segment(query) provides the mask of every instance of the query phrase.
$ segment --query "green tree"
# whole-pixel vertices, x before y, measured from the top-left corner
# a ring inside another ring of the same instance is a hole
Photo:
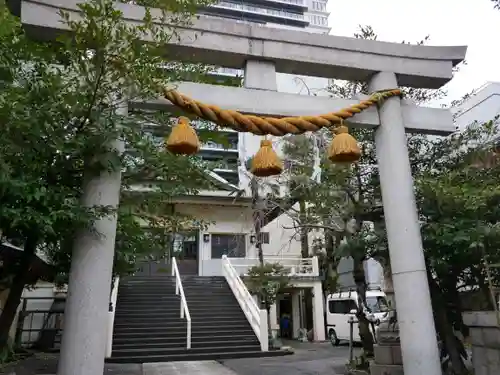
[[[268,326],[268,332],[270,339],[272,336],[272,328],[270,314],[270,308],[277,300],[278,295],[284,292],[285,289],[290,285],[289,270],[279,263],[264,263],[252,267],[248,270],[248,274],[245,279],[245,283],[250,292],[254,295],[258,297],[261,303],[265,308],[267,312]]]
[[[149,127],[153,126],[167,133],[171,124],[165,115],[131,111],[126,117],[117,110],[123,106],[125,98],[155,99],[161,86],[183,78],[202,79],[209,67],[193,64],[181,64],[166,60],[161,46],[175,35],[175,25],[189,22],[197,6],[209,3],[202,1],[141,1],[142,5],[160,7],[164,12],[155,20],[147,7],[142,26],[128,25],[110,0],[93,0],[79,5],[83,17],[77,21],[73,20],[63,11],[61,15],[72,36],[60,37],[57,43],[50,44],[29,40],[24,34],[18,20],[10,15],[4,3],[0,4],[0,122],[3,128],[0,143],[0,227],[3,236],[23,246],[24,250],[18,264],[8,270],[9,296],[0,318],[0,347],[4,347],[23,289],[30,278],[32,259],[42,249],[48,255],[59,275],[67,275],[73,239],[76,232],[101,216],[115,213],[110,207],[100,206],[85,209],[80,202],[84,180],[106,169],[123,170],[122,201],[119,211],[119,244],[115,273],[130,272],[130,264],[154,243],[137,220],[141,218],[146,226],[165,225],[157,217],[176,216],[168,212],[168,203],[173,196],[196,193],[199,188],[208,184],[203,163],[195,157],[176,157],[163,149],[150,135]],[[128,150],[122,156],[109,148],[109,141],[119,138],[125,142]],[[146,183],[153,193],[138,203],[135,187]],[[173,29],[164,29],[157,25],[168,17]],[[151,44],[135,43],[145,34],[151,35]],[[116,96],[117,91],[127,95],[121,98]]]
[[[498,131],[496,123],[492,121],[485,124],[474,124],[465,131],[448,137],[429,137],[424,135],[408,134],[408,145],[410,162],[415,182],[419,213],[422,223],[422,237],[429,274],[430,286],[437,330],[445,350],[450,356],[451,367],[455,374],[465,374],[465,368],[461,356],[464,352],[463,346],[454,334],[454,330],[467,331],[461,320],[461,307],[460,290],[469,288],[482,290],[484,295],[489,295],[483,263],[485,259],[492,263],[498,263],[497,254],[494,250],[498,244],[498,205],[498,165],[497,161]],[[353,130],[353,135],[360,141],[362,152],[361,161],[356,165],[345,169],[346,173],[332,185],[344,193],[348,200],[341,213],[354,225],[346,234],[346,243],[340,247],[340,254],[353,256],[354,264],[354,277],[358,291],[362,297],[366,285],[362,262],[371,257],[377,259],[386,267],[390,268],[383,217],[383,210],[376,162],[373,132],[366,130]],[[446,92],[442,90],[426,90],[404,89],[405,96],[420,104],[444,97]],[[347,97],[359,92],[366,93],[366,86],[357,82],[331,86],[336,96]],[[371,333],[365,327],[365,337],[361,334],[365,351],[369,354],[371,347]],[[377,37],[370,28],[363,28],[358,37],[373,39]]]
[[[325,241],[319,244],[323,251],[325,262],[324,268],[327,273],[325,288],[333,289],[336,285],[335,270],[341,257],[351,256],[355,265],[353,274],[359,298],[359,309],[357,315],[360,322],[360,333],[365,353],[369,355],[373,354],[373,337],[370,330],[369,309],[366,303],[366,294],[367,286],[363,262],[372,257],[380,261],[386,268],[390,267],[385,236],[382,204],[374,142],[374,131],[367,129],[352,129],[352,134],[360,144],[362,154],[359,162],[351,166],[334,165],[324,158],[321,164],[321,183],[316,185],[309,184],[309,213],[306,223],[298,221],[298,226],[322,228],[325,232]],[[334,97],[350,98],[360,94],[369,94],[367,84],[355,82],[335,82],[328,88]],[[403,88],[404,95],[420,105],[441,98],[446,94],[443,90],[428,90]],[[408,142],[412,166],[416,171],[425,153],[424,144],[427,138],[419,135],[409,135]],[[361,27],[360,32],[354,35],[357,38],[376,40],[377,36],[371,27]],[[332,140],[329,132],[321,132],[317,134],[324,149],[321,153],[326,154],[326,148]],[[429,39],[426,38],[417,44],[423,44]]]
[[[464,336],[468,336],[468,329],[463,325],[461,291],[477,291],[490,309],[494,309],[490,296],[484,263],[498,263],[500,259],[497,249],[500,244],[500,212],[497,206],[500,200],[498,151],[498,125],[494,120],[483,124],[472,123],[465,131],[447,138],[430,141],[428,164],[422,163],[423,167],[416,181],[418,203],[422,225],[422,234],[437,330],[446,350],[450,354],[452,371],[456,374],[465,374],[466,370],[460,357],[464,350],[462,345],[455,337],[454,330],[461,331]],[[493,276],[497,284],[499,279],[498,271],[493,270]]]

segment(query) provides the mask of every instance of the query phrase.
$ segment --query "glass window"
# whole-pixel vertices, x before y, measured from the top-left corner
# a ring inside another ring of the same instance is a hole
[[[227,255],[229,257],[238,257],[242,258],[246,256],[246,234],[211,234],[211,255],[212,259],[220,259],[223,255]]]
[[[263,244],[269,244],[270,242],[270,236],[269,232],[262,232],[260,233],[261,237],[261,241],[259,241]]]
[[[387,302],[384,296],[378,296],[376,297],[367,297],[367,306],[373,314],[374,313],[386,312],[390,310]]]
[[[347,300],[333,300],[329,301],[329,312],[333,314],[349,314],[351,310],[356,310],[357,306],[354,300],[350,299],[345,299]]]

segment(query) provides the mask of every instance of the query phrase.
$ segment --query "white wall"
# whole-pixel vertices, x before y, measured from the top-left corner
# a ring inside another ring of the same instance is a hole
[[[380,263],[373,259],[369,259],[364,262],[365,275],[366,281],[369,287],[377,288],[382,287],[383,279],[383,269]],[[340,260],[337,270],[339,276],[338,283],[340,288],[355,288],[355,285],[353,277],[353,260],[351,257],[347,257]]]
[[[26,310],[29,311],[38,310],[41,312],[48,312],[52,306],[54,295],[55,297],[54,285],[46,282],[38,282],[33,289],[25,289],[22,296],[27,301]],[[35,313],[26,317],[24,323],[24,330],[33,329],[42,329],[46,315],[42,313]],[[24,343],[32,342],[36,341],[40,333],[41,332],[23,332],[21,340]],[[20,309],[22,308],[23,302],[21,302]]]
[[[467,126],[475,121],[481,122],[479,123],[490,121],[500,114],[500,82],[489,82],[481,88],[471,97],[453,110],[456,114],[455,122],[460,130],[464,130]]]
[[[253,227],[252,210],[250,206],[240,206],[224,204],[214,201],[214,204],[187,204],[189,203],[176,204],[176,211],[182,214],[186,214],[209,223],[206,231],[201,231],[199,241],[199,274],[205,276],[221,274],[221,263],[220,259],[211,259],[211,244],[203,242],[203,233],[221,233],[234,234],[241,233],[247,235],[246,240],[247,258],[256,258],[258,255],[255,248],[255,245],[250,243],[250,234],[254,232]],[[289,227],[293,226],[292,220],[288,215],[283,215],[262,229],[263,232],[269,232],[270,244],[263,244],[263,249],[264,257],[279,256],[286,258],[300,257],[300,243],[298,239],[293,236],[297,232],[292,229],[283,229],[284,226]]]

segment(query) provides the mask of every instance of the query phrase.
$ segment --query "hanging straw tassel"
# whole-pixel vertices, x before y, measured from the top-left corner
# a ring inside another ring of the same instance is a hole
[[[347,126],[341,125],[336,130],[337,135],[333,139],[333,140],[329,149],[328,156],[329,160],[333,162],[344,163],[350,163],[355,162],[359,160],[361,156],[361,151],[356,140],[353,136],[349,134]]]
[[[283,164],[276,153],[272,147],[272,142],[265,139],[261,141],[260,148],[252,160],[251,167],[251,173],[258,177],[266,177],[275,175],[279,175],[283,170]]]
[[[168,150],[175,154],[190,155],[197,153],[199,151],[200,145],[198,137],[195,131],[191,125],[189,119],[185,117],[179,117],[178,123],[172,130],[167,140],[166,145]]]

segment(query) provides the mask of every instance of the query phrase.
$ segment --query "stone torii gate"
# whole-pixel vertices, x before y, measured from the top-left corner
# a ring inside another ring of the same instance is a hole
[[[419,88],[439,88],[452,78],[452,68],[465,58],[466,47],[435,47],[390,43],[259,27],[223,20],[201,18],[190,27],[178,28],[179,40],[172,40],[167,49],[179,60],[204,63],[245,70],[245,88],[239,88],[180,82],[178,91],[200,101],[250,114],[280,117],[289,116],[314,115],[336,111],[359,101],[278,93],[276,86],[276,72],[368,82],[372,92],[407,86]],[[455,129],[449,110],[419,107],[393,96],[377,108],[368,109],[349,120],[350,125],[374,128],[380,179],[399,323],[405,375],[441,375],[439,356],[407,148],[405,131],[442,135],[451,134]],[[58,375],[97,375],[102,373],[104,359],[106,314],[109,298],[116,220],[103,218],[94,225],[103,238],[88,241],[75,249],[73,259],[79,270],[71,275],[65,330]],[[20,16],[25,29],[32,37],[51,39],[64,29],[58,12],[61,8],[78,18],[77,0],[10,0],[12,12]],[[93,191],[86,192],[87,204],[118,204],[119,173],[100,176],[92,185]],[[127,4],[116,4],[130,23],[141,22],[145,8]],[[173,110],[173,104],[164,99],[149,102],[133,101],[128,106],[154,109]]]

